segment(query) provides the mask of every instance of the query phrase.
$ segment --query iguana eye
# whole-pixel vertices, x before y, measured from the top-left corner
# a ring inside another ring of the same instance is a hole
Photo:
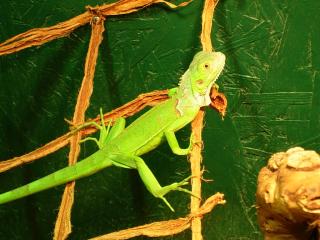
[[[206,63],[204,65],[203,63],[203,68],[207,70],[211,69],[210,68],[210,64]]]

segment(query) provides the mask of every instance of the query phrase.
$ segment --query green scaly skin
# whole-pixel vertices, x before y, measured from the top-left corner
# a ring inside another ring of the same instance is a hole
[[[190,193],[190,191],[181,187],[188,184],[190,177],[178,182],[162,187],[146,164],[140,156],[154,149],[162,142],[166,140],[173,152],[178,155],[187,155],[191,149],[191,140],[189,148],[184,149],[180,148],[175,133],[193,120],[201,107],[209,105],[211,101],[209,96],[211,88],[224,68],[225,60],[224,54],[217,52],[200,52],[195,55],[188,69],[183,75],[178,87],[170,91],[170,98],[164,102],[152,108],[132,123],[132,124],[125,128],[125,119],[119,118],[109,132],[109,126],[98,126],[100,129],[100,137],[98,142],[99,150],[83,160],[72,166],[68,166],[49,175],[23,186],[7,192],[0,194],[0,205],[35,193],[44,190],[93,174],[111,165],[138,170],[140,176],[146,187],[152,195],[163,200],[172,211],[174,211],[164,196],[169,192],[175,190]]]

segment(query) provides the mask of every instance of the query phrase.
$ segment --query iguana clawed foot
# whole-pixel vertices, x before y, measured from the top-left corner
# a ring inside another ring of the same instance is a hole
[[[171,210],[172,211],[174,212],[174,210],[172,206],[170,204],[166,199],[164,196],[165,195],[169,192],[172,191],[181,191],[189,194],[192,195],[192,196],[200,199],[200,197],[194,194],[189,190],[182,187],[189,184],[189,180],[193,177],[191,176],[188,177],[179,182],[176,182],[171,184],[164,187],[162,187],[161,192],[159,192],[160,197],[159,195],[158,197],[162,199]]]
[[[83,129],[85,127],[89,126],[93,126],[100,130],[99,137],[98,139],[93,137],[89,137],[85,138],[80,141],[82,143],[86,141],[94,141],[97,145],[100,150],[104,145],[108,135],[111,125],[111,119],[109,122],[107,127],[104,122],[104,117],[103,112],[101,107],[100,110],[100,117],[101,125],[100,125],[94,121],[85,123],[82,125],[78,126],[75,130],[76,131]]]

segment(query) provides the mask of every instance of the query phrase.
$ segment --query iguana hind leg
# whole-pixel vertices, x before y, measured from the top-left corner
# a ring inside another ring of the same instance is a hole
[[[189,184],[189,179],[192,177],[189,177],[179,182],[176,182],[166,186],[162,187],[152,172],[145,163],[142,158],[135,156],[133,157],[136,163],[137,169],[141,178],[149,192],[154,196],[163,200],[169,208],[173,211],[175,210],[173,208],[164,196],[171,191],[182,191],[190,194],[192,193],[188,190],[181,187]]]
[[[110,158],[115,166],[134,169],[137,169],[141,179],[149,192],[154,196],[163,200],[168,207],[173,211],[175,210],[173,208],[164,196],[171,191],[182,191],[187,193],[192,194],[189,190],[181,187],[189,184],[189,179],[192,177],[189,177],[179,182],[176,182],[166,186],[162,187],[152,172],[141,157],[135,156],[129,156],[117,154]]]

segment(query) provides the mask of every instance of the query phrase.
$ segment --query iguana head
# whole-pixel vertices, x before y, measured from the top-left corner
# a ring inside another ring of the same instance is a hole
[[[192,93],[196,101],[199,106],[205,106],[210,104],[211,100],[209,95],[212,87],[222,71],[224,67],[225,63],[225,55],[220,52],[202,52],[204,51],[198,53],[194,56],[193,60],[190,65],[189,70],[189,75]]]

